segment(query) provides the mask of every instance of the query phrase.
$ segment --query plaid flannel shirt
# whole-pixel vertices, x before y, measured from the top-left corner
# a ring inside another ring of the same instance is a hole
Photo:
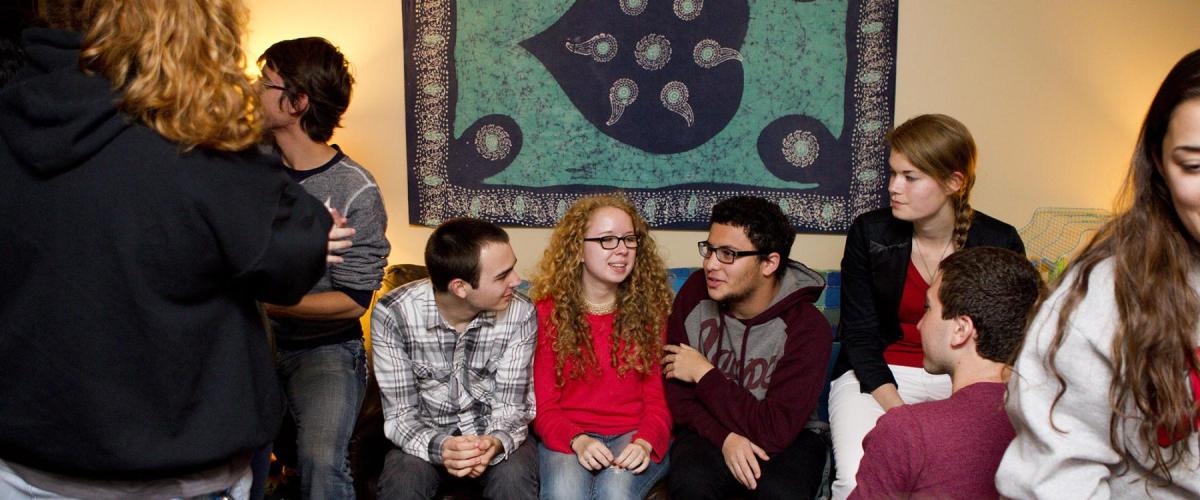
[[[437,308],[431,283],[426,279],[409,283],[380,298],[372,314],[371,329],[374,370],[380,389],[385,419],[385,435],[404,452],[435,464],[442,464],[441,452],[444,441],[454,435],[493,435],[503,444],[503,452],[493,457],[492,464],[502,461],[525,440],[528,424],[534,417],[535,407],[531,381],[532,356],[536,342],[536,315],[530,299],[516,293],[505,311],[480,313],[460,335],[443,319]]]

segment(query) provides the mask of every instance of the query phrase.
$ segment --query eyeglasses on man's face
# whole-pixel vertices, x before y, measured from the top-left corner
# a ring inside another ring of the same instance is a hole
[[[725,264],[732,264],[739,258],[749,256],[769,255],[772,252],[766,251],[744,251],[732,249],[728,247],[716,247],[707,241],[699,241],[697,245],[700,256],[704,259],[708,259],[710,255],[715,255],[718,261]]]
[[[286,86],[274,83],[268,80],[266,76],[260,76],[254,83],[265,89],[274,89],[286,92]]]
[[[584,238],[583,241],[588,242],[595,242],[599,243],[602,249],[609,250],[616,249],[619,243],[623,242],[626,248],[631,249],[637,248],[640,238],[637,234],[633,234],[622,236],[608,236],[589,238]]]

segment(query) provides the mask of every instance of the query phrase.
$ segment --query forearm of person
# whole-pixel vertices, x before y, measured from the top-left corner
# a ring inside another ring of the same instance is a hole
[[[527,428],[534,415],[535,402],[531,400],[529,389],[532,375],[531,365],[536,344],[537,321],[535,315],[531,314],[517,330],[512,341],[500,358],[496,372],[496,390],[493,396],[492,409],[485,433],[496,437],[502,444],[504,449],[503,453],[497,453],[492,460],[493,464],[503,460],[525,440],[527,433]]]
[[[698,398],[720,422],[732,431],[746,437],[769,453],[776,453],[786,448],[804,428],[815,409],[822,390],[831,350],[832,341],[828,326],[820,312],[811,307],[795,322],[806,327],[791,335],[783,353],[770,377],[771,381],[764,398],[760,400],[744,387],[715,371],[708,373],[696,384]]]
[[[356,230],[351,247],[338,253],[345,261],[329,267],[330,279],[335,288],[345,288],[359,290],[373,290],[378,289],[382,280],[391,246],[386,238],[386,214],[376,191],[372,189],[363,193],[347,208],[346,217],[350,226]]]
[[[539,436],[547,448],[563,453],[572,453],[569,445],[571,438],[584,431],[574,423],[563,413],[560,403],[563,388],[558,386],[555,371],[555,359],[552,347],[553,339],[548,334],[548,328],[541,328],[535,354],[533,368],[533,380],[537,414],[532,423],[533,429]],[[567,383],[580,383],[576,379]]]
[[[268,316],[315,320],[326,320],[355,319],[365,313],[366,309],[341,291],[329,291],[309,294],[304,296],[299,303],[289,306],[283,306],[272,304],[263,304]]]
[[[651,447],[651,458],[660,463],[665,456],[670,441],[672,422],[672,418],[665,399],[661,370],[656,368],[642,381],[643,411],[642,417],[638,430],[633,439],[644,439]]]
[[[276,186],[279,190],[272,194],[278,199],[272,217],[267,220],[248,219],[246,213],[213,208],[209,223],[219,240],[234,273],[234,285],[261,301],[287,304],[295,301],[308,291],[326,270],[325,260],[327,237],[333,222],[323,205],[294,182]],[[264,234],[263,228],[271,228]]]
[[[839,336],[843,349],[860,383],[860,389],[868,394],[884,384],[896,384],[883,356],[887,345],[883,338],[873,285],[875,271],[869,250],[869,243],[857,223],[849,230],[842,262],[842,311]]]
[[[905,404],[900,396],[896,385],[889,383],[877,387],[871,394],[878,404],[886,411],[898,406]]]
[[[435,464],[442,464],[441,445],[450,435],[422,422],[419,415],[420,397],[409,354],[404,349],[398,333],[397,322],[391,311],[386,308],[376,308],[372,318],[373,345],[372,356],[375,377],[379,386],[385,422],[384,427],[385,436],[397,447],[412,455]]]

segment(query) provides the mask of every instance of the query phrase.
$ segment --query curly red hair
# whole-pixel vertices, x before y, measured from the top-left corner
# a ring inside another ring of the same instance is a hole
[[[560,386],[568,379],[579,378],[600,368],[594,351],[591,333],[586,321],[582,295],[583,241],[592,212],[603,207],[615,207],[629,215],[639,239],[633,270],[628,278],[619,285],[617,293],[617,312],[613,328],[613,338],[610,361],[621,376],[631,370],[646,375],[660,362],[665,324],[672,302],[665,264],[659,255],[648,225],[638,213],[632,202],[620,193],[582,197],[570,207],[555,228],[533,283],[531,294],[535,300],[553,298],[555,306],[551,321],[555,329],[553,347],[556,357],[556,379]]]

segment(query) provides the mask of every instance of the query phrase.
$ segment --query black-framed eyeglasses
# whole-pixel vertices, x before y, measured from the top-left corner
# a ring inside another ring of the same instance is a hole
[[[718,261],[727,264],[732,264],[739,258],[749,256],[755,256],[768,255],[773,252],[767,251],[746,251],[736,250],[726,247],[715,247],[707,241],[699,241],[697,245],[700,256],[705,260],[711,255],[715,254]]]
[[[631,249],[637,249],[640,238],[637,234],[633,234],[622,236],[608,236],[589,238],[584,238],[583,241],[588,242],[598,242],[603,249],[608,250],[616,249],[619,243],[623,242],[626,248]]]
[[[262,77],[257,80],[257,84],[265,88],[276,89],[281,91],[286,92],[287,90],[286,86],[282,85],[276,84],[268,80],[264,77]]]

